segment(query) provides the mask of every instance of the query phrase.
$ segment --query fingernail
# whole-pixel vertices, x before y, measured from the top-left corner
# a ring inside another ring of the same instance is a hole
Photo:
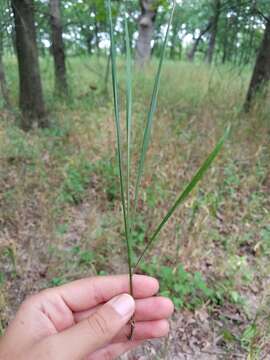
[[[131,317],[134,312],[135,308],[135,304],[134,300],[131,296],[127,294],[123,294],[123,295],[118,296],[110,300],[109,303],[114,309],[121,317]]]

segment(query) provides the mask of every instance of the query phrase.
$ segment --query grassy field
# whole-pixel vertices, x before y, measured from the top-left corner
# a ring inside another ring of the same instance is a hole
[[[232,123],[232,133],[222,152],[204,179],[187,201],[174,215],[140,268],[140,272],[157,276],[161,283],[161,292],[171,297],[176,305],[176,311],[172,325],[173,338],[168,340],[161,358],[176,359],[186,352],[208,354],[205,359],[219,358],[233,359],[234,354],[251,359],[268,358],[270,321],[269,315],[270,273],[269,257],[270,251],[270,145],[269,101],[259,101],[248,116],[241,111],[250,75],[250,69],[235,69],[231,67],[209,68],[203,65],[172,62],[165,62],[150,149],[148,154],[133,241],[137,252],[141,249],[151,231],[165,213],[172,201],[209,153],[228,123]],[[53,67],[49,60],[42,60],[42,75],[51,128],[24,133],[17,126],[17,114],[1,110],[0,116],[0,332],[4,330],[9,319],[26,294],[48,286],[57,285],[87,275],[126,272],[127,267],[115,153],[115,140],[110,83],[105,83],[106,61],[102,59],[74,58],[68,62],[70,90],[70,98],[63,101],[53,98]],[[144,74],[136,74],[134,81],[134,120],[135,127],[133,176],[155,72],[155,62]],[[18,88],[15,61],[7,59],[7,71],[15,109]],[[124,65],[120,64],[121,89],[124,97]],[[179,334],[179,321],[184,331]]]

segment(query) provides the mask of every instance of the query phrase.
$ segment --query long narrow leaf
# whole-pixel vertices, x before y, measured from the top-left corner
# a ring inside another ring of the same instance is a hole
[[[119,106],[118,87],[117,73],[116,62],[116,51],[115,46],[113,26],[112,17],[111,0],[107,0],[109,17],[110,36],[111,46],[111,55],[112,77],[113,90],[114,106],[114,115],[116,132],[117,144],[117,150],[119,173],[120,183],[120,187],[122,206],[124,221],[125,233],[125,237],[127,245],[128,255],[128,261],[130,280],[130,290],[131,294],[133,293],[132,286],[132,272],[131,255],[129,250],[128,227],[126,209],[124,185],[122,165],[123,164],[122,160],[121,139],[120,116]]]
[[[127,209],[126,215],[127,217],[127,245],[128,249],[129,265],[130,272],[132,275],[132,249],[130,229],[131,229],[130,208],[130,184],[131,162],[131,150],[132,120],[132,64],[131,57],[130,40],[128,24],[127,20],[126,7],[125,8],[125,34],[126,56],[126,118],[127,140],[127,160],[126,187]]]
[[[136,182],[135,186],[134,211],[135,213],[137,208],[139,188],[143,172],[145,160],[150,138],[153,119],[157,104],[157,98],[160,85],[160,77],[167,43],[170,29],[176,4],[176,0],[174,0],[173,5],[171,12],[169,21],[166,32],[165,39],[163,45],[160,59],[153,89],[151,101],[144,132],[141,153],[138,168]]]
[[[141,254],[135,266],[135,270],[144,256],[155,240],[162,229],[179,205],[184,202],[190,193],[201,179],[212,163],[220,151],[225,141],[228,136],[230,131],[230,127],[228,127],[222,137],[216,145],[214,149],[207,158],[188,184],[183,191],[179,196],[173,205],[169,210],[166,215],[157,227],[153,233],[144,249]]]

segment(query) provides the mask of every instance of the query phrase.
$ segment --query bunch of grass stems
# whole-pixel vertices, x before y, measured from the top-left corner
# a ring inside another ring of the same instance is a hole
[[[154,115],[157,104],[157,100],[160,84],[160,78],[165,52],[174,11],[176,4],[176,0],[173,3],[159,62],[154,84],[150,106],[147,116],[139,158],[136,177],[134,198],[132,202],[132,208],[131,210],[130,187],[132,136],[132,65],[130,41],[126,8],[124,12],[126,60],[126,137],[127,148],[125,156],[126,160],[126,168],[124,172],[123,162],[122,139],[120,120],[120,114],[116,60],[116,52],[112,14],[111,0],[107,0],[110,30],[112,79],[114,110],[114,114],[116,133],[117,153],[119,172],[121,199],[123,215],[128,264],[129,278],[130,294],[133,295],[133,290],[132,277],[141,261],[150,248],[157,239],[160,232],[179,205],[183,203],[200,180],[220,151],[230,131],[229,127],[225,130],[224,134],[218,142],[212,151],[177,198],[165,216],[156,227],[135,263],[133,263],[132,234],[132,228],[134,220],[136,216],[140,186],[143,173],[146,155],[149,144]],[[134,328],[134,321],[131,319],[131,339]]]

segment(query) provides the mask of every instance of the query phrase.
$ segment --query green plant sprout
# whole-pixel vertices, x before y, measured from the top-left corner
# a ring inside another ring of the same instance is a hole
[[[110,34],[110,44],[112,81],[114,110],[114,116],[116,133],[117,153],[119,172],[120,190],[123,215],[128,264],[130,293],[132,297],[133,293],[132,277],[142,259],[153,244],[164,226],[181,203],[183,203],[208,169],[220,151],[230,131],[230,127],[227,128],[224,134],[218,142],[213,150],[178,197],[154,231],[152,235],[139,256],[135,264],[132,263],[132,223],[136,215],[141,181],[147,152],[150,140],[154,115],[157,104],[157,100],[160,84],[160,77],[169,33],[176,4],[176,0],[173,3],[167,28],[157,72],[155,77],[155,81],[149,110],[147,116],[137,170],[135,188],[135,193],[133,201],[133,208],[131,212],[130,187],[131,159],[132,125],[132,67],[130,43],[129,33],[126,9],[124,9],[125,15],[124,19],[125,25],[126,66],[126,134],[127,152],[126,157],[127,161],[126,172],[126,179],[124,179],[124,172],[122,146],[122,139],[120,123],[120,113],[118,87],[117,69],[116,64],[116,52],[112,14],[111,0],[107,0]],[[134,329],[134,319],[130,320],[131,330],[129,338],[131,340]]]

